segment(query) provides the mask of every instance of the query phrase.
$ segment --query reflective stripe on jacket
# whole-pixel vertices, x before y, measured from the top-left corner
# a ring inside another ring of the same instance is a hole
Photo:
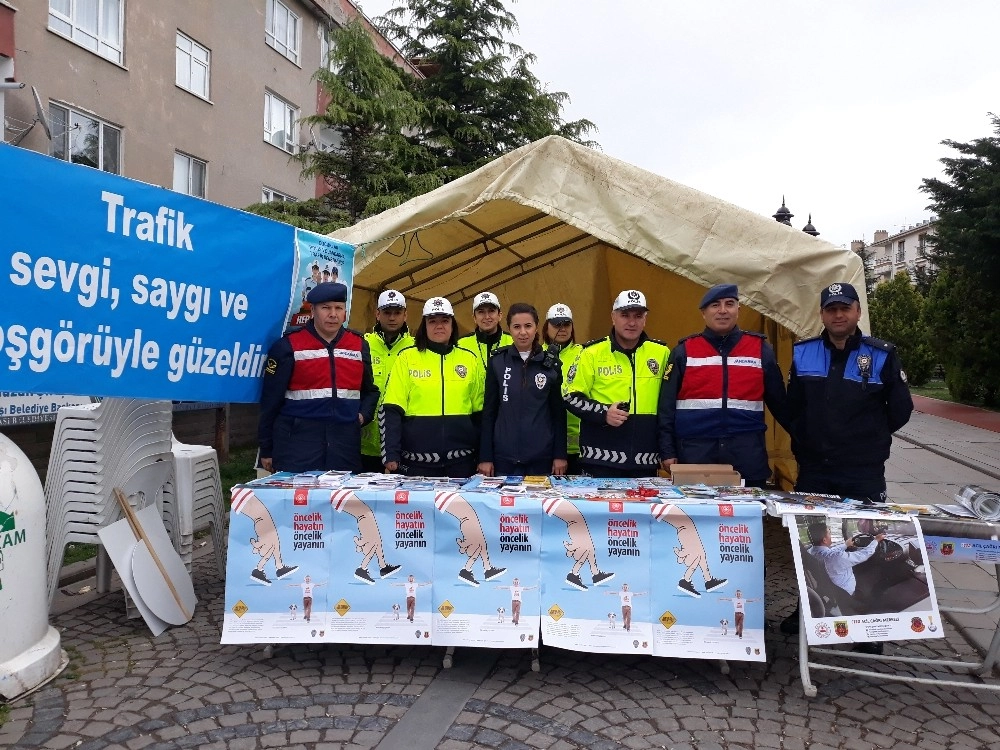
[[[764,381],[762,367],[763,338],[744,334],[725,357],[701,334],[684,339],[686,355],[684,376],[677,396],[675,424],[676,436],[680,439],[731,435],[765,430],[764,411]]]
[[[294,367],[285,394],[285,404],[281,411],[284,415],[311,419],[328,418],[341,423],[356,421],[359,410],[364,366],[362,355],[363,339],[353,331],[344,330],[334,344],[328,346],[308,329],[304,328],[288,335],[287,339],[292,348]]]

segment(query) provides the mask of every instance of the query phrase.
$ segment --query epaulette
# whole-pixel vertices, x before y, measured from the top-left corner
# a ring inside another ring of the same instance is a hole
[[[647,338],[645,342],[650,342],[656,344],[668,347],[669,349],[669,344],[662,340],[651,338]]]
[[[585,349],[591,346],[608,340],[608,337],[601,337],[603,338],[593,339],[582,344],[582,347]]]
[[[803,344],[809,343],[817,340],[821,340],[823,336],[816,336],[804,339],[794,342],[794,346],[797,346]]]
[[[861,341],[867,344],[890,352],[895,350],[895,345],[890,342],[870,336],[864,335]]]
[[[366,335],[362,332],[348,327],[343,327],[346,332],[352,333],[362,338]]]
[[[749,335],[760,338],[766,340],[768,339],[768,335],[758,332],[747,331],[743,330],[742,333],[745,335]]]

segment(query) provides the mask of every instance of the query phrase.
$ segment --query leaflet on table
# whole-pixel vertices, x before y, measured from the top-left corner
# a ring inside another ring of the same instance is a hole
[[[815,645],[943,637],[943,632],[925,543],[918,518],[873,518],[869,515],[844,515],[823,518],[809,513],[791,516],[789,529],[808,644]]]
[[[234,488],[231,512],[222,643],[267,643],[324,641],[327,636],[330,554],[332,528],[329,494],[303,488]]]
[[[912,514],[902,506],[890,505],[872,505],[858,500],[832,495],[780,492],[773,494],[767,501],[767,510],[770,515],[778,516],[785,515],[802,515],[815,514],[822,515],[884,517],[904,517]]]
[[[653,654],[650,600],[651,582],[649,533],[650,521],[648,504],[614,500],[604,503],[547,497],[543,502],[543,547],[541,557],[541,580],[542,638],[546,644],[574,650],[596,652]]]
[[[341,488],[331,492],[336,549],[331,551],[330,570],[331,585],[328,641],[343,643],[369,643],[430,644],[433,628],[431,590],[434,566],[434,529],[436,518],[432,494],[400,490],[376,492]]]
[[[654,619],[654,654],[659,656],[757,661],[765,661],[763,546],[763,528],[760,505],[756,503],[718,503],[701,505],[660,503],[650,507],[652,522],[650,545],[652,569],[656,571],[652,587],[652,611]]]
[[[440,491],[433,496],[436,506],[432,641],[434,645],[459,646],[537,648],[539,627],[539,556],[542,533],[541,502],[523,495],[478,493],[473,502],[462,492]]]

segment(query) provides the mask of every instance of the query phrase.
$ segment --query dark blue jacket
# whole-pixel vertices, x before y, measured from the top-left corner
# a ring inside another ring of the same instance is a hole
[[[545,354],[538,346],[526,360],[522,360],[514,345],[498,349],[488,361],[486,377],[480,462],[493,462],[498,458],[515,463],[530,463],[541,460],[566,459],[566,416],[561,391],[561,367],[557,356],[554,368],[544,367]]]
[[[889,458],[892,434],[907,423],[913,410],[913,402],[894,346],[890,343],[857,333],[849,338],[843,350],[837,349],[829,340],[825,331],[822,336],[795,343],[788,390],[788,405],[793,452],[801,466],[836,468],[845,471],[884,475],[884,462]]]

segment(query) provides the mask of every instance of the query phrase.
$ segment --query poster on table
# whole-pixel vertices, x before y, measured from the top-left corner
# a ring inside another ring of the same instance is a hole
[[[917,518],[873,518],[869,516],[822,516],[802,514],[789,517],[789,528],[808,645],[818,645],[943,637],[942,621],[939,613],[924,538]]]
[[[921,523],[928,559],[932,562],[974,562],[992,564],[1000,564],[1000,544],[997,524],[972,519],[958,521],[944,518],[922,519]]]
[[[333,510],[334,538],[329,558],[330,604],[326,641],[340,643],[430,644],[432,635],[431,588],[433,579],[435,514],[432,493],[401,490],[365,491],[344,488],[326,492]]]
[[[761,507],[757,502],[743,503],[670,504],[656,503],[649,507],[652,521],[650,544],[653,570],[652,603],[655,656],[765,661],[764,555]]]
[[[547,645],[588,652],[652,654],[650,527],[649,505],[642,502],[573,500],[565,498],[546,498],[543,502],[543,545],[541,563],[542,640]]]
[[[340,278],[350,285],[352,248],[282,223],[169,190],[0,143],[0,174],[12,176],[0,208],[0,254],[5,270],[0,276],[0,371],[5,391],[17,393],[148,398],[236,403],[257,402],[267,348],[281,335],[283,323],[301,304],[293,299],[298,255],[341,261]]]
[[[327,639],[331,612],[330,602],[331,570],[332,512],[329,489],[245,487],[234,488],[231,509],[222,643],[296,643],[321,642]]]
[[[435,529],[433,645],[520,648],[537,648],[539,627],[539,564],[542,534],[541,501],[522,495],[476,494],[471,497],[460,492],[440,491],[435,494],[436,519]]]

